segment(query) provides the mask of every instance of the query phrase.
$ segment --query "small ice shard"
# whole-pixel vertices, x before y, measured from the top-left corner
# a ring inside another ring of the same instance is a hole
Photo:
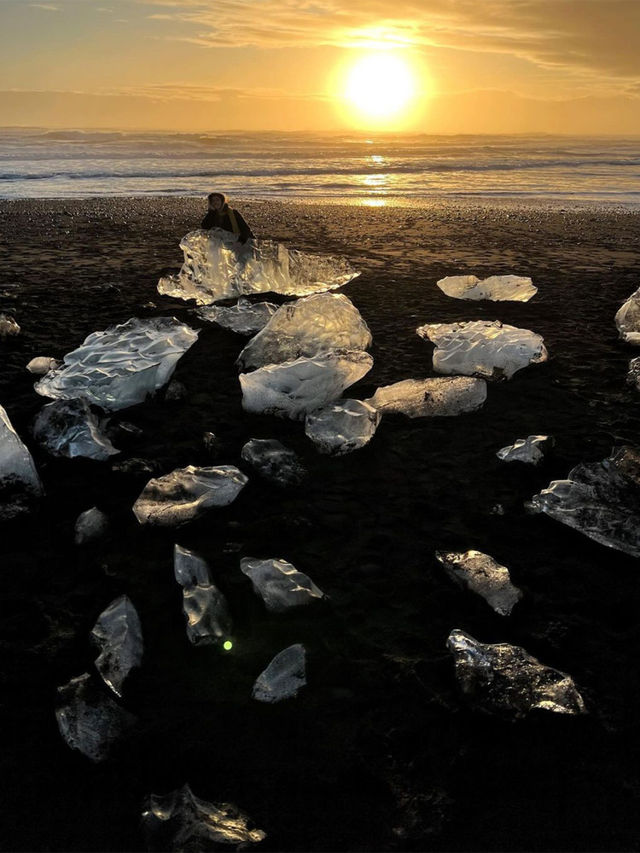
[[[107,515],[95,507],[81,513],[78,517],[75,524],[75,544],[79,546],[85,545],[93,541],[103,538],[109,529],[109,521]]]
[[[629,370],[626,379],[627,383],[635,386],[640,391],[640,357],[636,357],[629,362]]]
[[[0,405],[0,520],[8,520],[30,510],[33,500],[43,494],[43,487],[30,453],[15,431],[4,408]]]
[[[569,675],[544,665],[520,647],[507,644],[482,644],[463,631],[455,628],[448,637],[447,646],[454,656],[456,677],[463,692],[473,703],[487,712],[522,717],[534,709],[546,710],[566,714],[582,714],[586,712],[583,700],[572,679]]]
[[[241,458],[257,471],[261,476],[282,486],[292,486],[299,485],[304,478],[306,472],[297,454],[277,440],[273,439],[251,439],[243,447],[241,451]]]
[[[189,522],[203,514],[209,508],[215,506],[225,506],[233,502],[248,481],[247,477],[236,467],[228,465],[213,467],[197,467],[190,465],[148,482],[132,508],[139,523],[161,526],[176,526]]]
[[[468,300],[511,301],[528,302],[537,292],[537,288],[533,286],[531,278],[517,275],[494,275],[481,280],[474,275],[458,275],[446,277],[438,281],[436,286],[447,295],[454,298]]]
[[[34,421],[33,434],[38,443],[54,456],[70,458],[83,457],[103,461],[120,452],[112,444],[108,437],[102,432],[100,422],[84,399],[73,399],[69,400],[56,400],[43,406]]]
[[[640,450],[629,446],[623,446],[610,457],[600,462],[579,464],[570,471],[567,480],[552,481],[548,487],[533,497],[527,506],[533,512],[543,512],[605,546],[616,549],[635,557],[640,557]]]
[[[96,667],[105,683],[113,690],[116,695],[121,696],[124,682],[132,669],[140,666],[143,653],[142,631],[139,616],[133,604],[126,595],[122,595],[111,603],[100,615],[91,632],[92,639],[101,651],[95,662]]]
[[[429,378],[422,380],[407,379],[388,386],[379,387],[372,398],[366,401],[382,413],[402,413],[412,418],[419,417],[454,416],[479,409],[486,402],[487,390],[486,382],[482,379],[463,376]]]
[[[44,375],[50,371],[59,367],[60,366],[60,362],[54,358],[48,357],[35,357],[27,364],[26,369],[31,373],[37,375]]]
[[[208,454],[214,458],[219,455],[222,449],[222,442],[218,436],[214,433],[209,431],[203,434],[203,444]]]
[[[197,339],[199,333],[171,316],[145,319],[132,318],[124,323],[89,335],[80,347],[65,356],[62,367],[49,373],[35,384],[35,391],[44,396],[67,399],[81,398],[106,410],[115,411],[140,403],[169,381],[180,358]]]
[[[260,842],[266,837],[266,832],[253,827],[251,819],[234,805],[227,803],[211,803],[195,796],[186,783],[182,788],[165,795],[150,795],[145,802],[142,814],[142,823],[148,849],[155,851],[175,851],[179,853],[198,853],[202,851],[215,851],[226,845],[234,846],[238,851]]]
[[[116,473],[140,479],[150,477],[159,470],[157,464],[152,461],[138,457],[131,457],[131,458],[115,462],[111,465],[111,470]]]
[[[496,454],[499,459],[506,462],[512,462],[517,461],[537,465],[543,460],[548,447],[552,445],[553,439],[547,435],[532,435],[525,439],[518,439],[514,444],[502,448]]]
[[[164,397],[165,402],[178,402],[184,400],[187,395],[187,390],[184,384],[176,380],[172,380],[167,387]]]
[[[134,724],[135,718],[117,704],[113,698],[95,684],[89,674],[86,673],[70,680],[66,685],[58,688],[58,706],[56,710],[56,716],[60,733],[70,748],[77,750],[94,762],[102,761],[107,757],[112,747]]]
[[[290,249],[283,245],[269,240],[252,240],[243,245],[238,243],[234,235],[219,229],[190,231],[182,240],[180,246],[184,254],[184,264],[177,275],[163,277],[158,284],[158,293],[187,300],[194,299],[198,305],[209,305],[215,302],[253,294],[273,292],[285,295],[300,296],[332,290],[340,287],[359,275],[345,258],[312,254]]]
[[[247,370],[294,360],[301,357],[311,357],[330,350],[366,350],[372,343],[371,333],[356,307],[345,295],[322,293],[299,299],[281,306],[262,330],[243,349],[235,363],[242,369]]]
[[[203,307],[197,310],[197,316],[204,321],[216,323],[222,327],[243,335],[252,335],[264,328],[278,308],[276,304],[265,302],[251,303],[247,298],[240,298],[234,306],[224,307],[213,305]]]
[[[548,355],[542,337],[528,330],[503,324],[499,321],[472,321],[446,324],[440,323],[423,325],[416,330],[418,335],[433,342],[436,346],[433,355],[433,367],[436,372],[447,374],[479,375],[488,379],[510,379],[515,372],[531,364],[547,361]]]
[[[638,288],[624,303],[615,315],[615,322],[621,338],[624,341],[634,345],[640,344],[640,288]]]
[[[316,410],[307,414],[305,420],[305,433],[314,443],[321,453],[336,455],[344,455],[365,446],[374,435],[381,418],[380,413],[370,403],[352,399],[344,399]]]
[[[304,646],[300,644],[295,644],[286,648],[275,656],[264,671],[258,677],[253,687],[252,697],[258,701],[270,703],[278,702],[297,696],[300,689],[306,685],[306,652]]]
[[[308,576],[300,572],[290,563],[285,560],[272,558],[262,559],[248,557],[241,559],[240,566],[241,570],[252,582],[255,592],[262,597],[266,607],[270,612],[280,613],[293,608],[324,598],[324,594],[312,581]]]
[[[345,389],[359,380],[372,368],[373,358],[363,351],[346,351],[336,350],[310,358],[302,357],[294,361],[276,365],[270,365],[239,376],[243,394],[242,406],[245,410],[254,413],[274,414],[302,420],[308,412],[326,405],[339,397]]]
[[[509,570],[496,562],[493,558],[479,551],[471,550],[465,552],[456,553],[450,552],[436,552],[436,557],[450,577],[464,587],[481,596],[499,615],[508,616],[517,602],[523,597],[521,591],[511,583]]]
[[[174,571],[176,580],[183,588],[183,609],[187,623],[187,636],[192,644],[211,644],[226,640],[232,633],[233,625],[227,602],[224,596],[211,580],[208,566],[205,560],[195,553],[176,544],[174,548]]]
[[[4,339],[10,336],[15,336],[19,334],[21,330],[19,325],[12,316],[2,313],[4,314],[0,314],[0,339]]]

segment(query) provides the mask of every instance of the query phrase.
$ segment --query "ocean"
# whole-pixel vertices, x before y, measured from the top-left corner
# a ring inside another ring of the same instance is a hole
[[[464,136],[279,133],[177,133],[58,130],[11,128],[0,131],[0,198],[62,198],[101,196],[202,195],[216,188],[234,197],[321,200],[376,205],[427,200],[433,197],[530,198],[612,203],[635,207],[640,205],[640,139],[537,136]]]

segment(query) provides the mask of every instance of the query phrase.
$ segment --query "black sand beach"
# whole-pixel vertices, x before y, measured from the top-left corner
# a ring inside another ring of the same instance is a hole
[[[299,423],[244,414],[234,361],[245,339],[197,319],[192,307],[156,293],[160,272],[181,265],[179,241],[204,215],[201,200],[164,198],[0,202],[0,310],[15,315],[23,333],[1,343],[0,402],[33,454],[47,491],[37,513],[2,527],[0,619],[3,850],[144,850],[139,824],[143,798],[188,784],[200,798],[236,803],[267,833],[263,850],[621,850],[640,846],[640,568],[636,560],[601,546],[543,516],[526,515],[523,502],[581,461],[604,459],[614,446],[640,441],[640,394],[625,382],[628,362],[638,351],[619,342],[613,319],[618,306],[640,285],[640,213],[623,210],[435,201],[420,207],[367,207],[269,202],[236,202],[257,235],[310,251],[345,254],[363,274],[343,288],[372,329],[374,368],[347,396],[364,399],[380,385],[432,375],[431,346],[414,333],[418,324],[493,318],[543,334],[551,358],[491,387],[483,409],[455,418],[413,420],[387,415],[367,448],[337,460],[318,455]],[[34,393],[26,363],[37,354],[61,358],[93,331],[138,316],[172,315],[203,331],[174,374],[188,392],[178,403],[156,398],[113,417],[141,427],[142,435],[120,436],[121,458],[142,457],[160,474],[188,464],[238,464],[242,445],[251,437],[279,439],[301,455],[309,473],[302,487],[281,490],[253,475],[236,502],[176,531],[140,528],[130,509],[148,477],[114,472],[111,463],[51,459],[31,439],[30,424],[45,400]],[[104,764],[94,765],[62,742],[54,715],[57,686],[92,668],[96,653],[87,639],[99,613],[122,592],[130,596],[141,616],[145,645],[144,665],[132,678],[125,704],[138,718],[136,730]],[[584,718],[539,712],[515,723],[471,711],[458,689],[445,639],[457,627],[484,642],[511,642],[574,678],[589,710]],[[192,647],[187,640],[172,563],[174,542],[202,553],[230,603],[236,626],[232,652]],[[480,598],[453,586],[433,557],[436,549],[483,550],[507,567],[525,595],[510,617],[498,617]],[[241,556],[283,557],[310,576],[330,600],[283,617],[269,616],[237,566]],[[540,292],[529,304],[449,300],[434,284],[445,275],[511,273],[530,275]],[[252,683],[276,652],[297,641],[308,649],[308,685],[296,700],[268,707],[250,699]],[[555,435],[556,447],[539,468],[498,462],[497,449],[536,432]],[[111,516],[113,536],[99,547],[78,549],[72,539],[76,516],[95,504]],[[221,452],[212,460],[201,440],[205,430],[220,436]]]

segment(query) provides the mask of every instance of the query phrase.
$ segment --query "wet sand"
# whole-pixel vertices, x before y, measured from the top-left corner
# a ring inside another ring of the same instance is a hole
[[[639,443],[640,394],[624,382],[629,359],[638,352],[618,341],[613,319],[617,306],[640,285],[640,212],[563,208],[559,205],[435,201],[418,207],[377,208],[271,202],[236,202],[256,233],[304,250],[346,254],[363,274],[344,288],[372,329],[374,369],[347,393],[362,400],[383,384],[431,375],[431,346],[414,334],[418,324],[494,318],[543,334],[551,359],[491,388],[483,410],[453,419],[386,417],[369,447],[337,460],[318,455],[298,423],[243,414],[234,361],[245,339],[197,320],[190,306],[156,294],[158,276],[181,263],[178,239],[201,221],[203,202],[178,198],[0,202],[0,310],[15,315],[23,332],[1,344],[0,401],[33,453],[48,494],[33,517],[3,526],[0,546],[3,582],[0,594],[2,850],[143,850],[138,820],[145,795],[173,790],[187,782],[202,799],[235,802],[267,833],[264,850],[635,850],[640,836],[640,668],[640,579],[638,561],[603,547],[545,517],[526,515],[523,502],[580,461],[604,459],[614,445]],[[130,318],[173,315],[202,330],[198,341],[179,363],[174,377],[187,387],[186,400],[166,403],[162,396],[116,415],[144,431],[116,441],[122,458],[143,457],[161,474],[186,464],[239,463],[241,446],[251,437],[278,438],[300,454],[309,473],[302,487],[281,490],[254,475],[237,502],[175,532],[140,529],[130,509],[148,477],[113,472],[111,463],[51,459],[30,438],[30,423],[42,404],[24,367],[34,355],[62,357],[93,331]],[[99,613],[122,592],[128,594],[140,613],[146,647],[143,668],[132,678],[125,705],[139,718],[135,733],[101,766],[68,749],[58,733],[54,715],[56,687],[91,668],[96,654],[87,637]],[[582,718],[540,713],[515,723],[473,712],[460,695],[445,642],[452,628],[462,628],[483,642],[511,642],[573,676],[591,713]],[[202,553],[230,603],[235,622],[234,649],[228,655],[188,644],[171,560],[174,542]],[[237,566],[241,556],[284,557],[331,596],[327,603],[282,617],[268,615]],[[453,586],[433,557],[439,549],[486,551],[507,567],[525,596],[509,618],[496,616],[482,600]],[[540,292],[530,303],[466,303],[448,298],[434,286],[438,278],[455,273],[512,273],[531,275]],[[295,701],[269,707],[250,700],[252,682],[276,652],[297,641],[308,649],[308,686]],[[494,457],[497,449],[536,432],[555,435],[556,448],[540,468],[503,464]],[[99,547],[77,550],[72,541],[76,515],[95,504],[111,515],[113,536]],[[221,437],[221,452],[213,461],[201,442],[205,430]]]

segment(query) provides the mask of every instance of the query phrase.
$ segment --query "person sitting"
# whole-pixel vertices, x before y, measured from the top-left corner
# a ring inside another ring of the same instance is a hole
[[[208,204],[209,208],[201,224],[201,229],[219,228],[235,234],[239,242],[244,244],[250,239],[255,239],[253,232],[239,212],[228,205],[226,197],[223,193],[215,192],[208,195]]]

